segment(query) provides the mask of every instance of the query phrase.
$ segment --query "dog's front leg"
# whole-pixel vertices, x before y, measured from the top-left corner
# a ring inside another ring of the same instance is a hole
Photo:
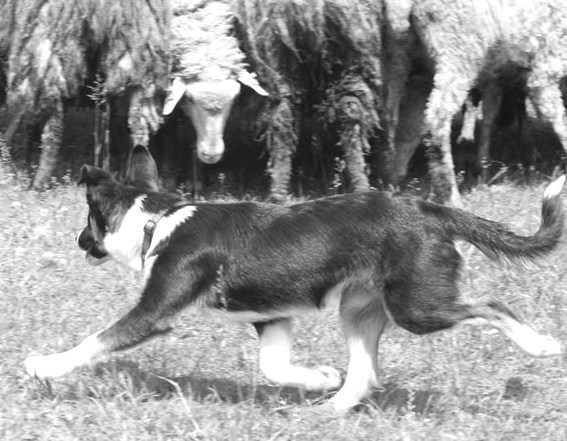
[[[307,390],[328,390],[337,389],[341,383],[340,374],[333,368],[329,366],[323,366],[311,369],[292,365],[291,360],[292,339],[290,319],[278,319],[271,321],[254,324],[259,335],[260,341],[260,350],[259,359],[260,369],[269,380],[279,385],[297,387]]]
[[[61,377],[78,368],[92,364],[103,359],[109,354],[116,351],[134,346],[155,335],[166,332],[169,328],[163,325],[167,322],[159,319],[165,315],[158,310],[148,310],[142,302],[113,325],[88,337],[72,349],[61,353],[44,356],[30,356],[25,361],[26,370],[29,375],[41,379],[48,379]]]
[[[25,359],[25,364],[26,370],[29,375],[41,379],[46,379],[55,378],[63,376],[77,368],[94,362],[104,354],[104,348],[98,338],[100,331],[88,337],[76,347],[65,352],[44,356],[31,356]]]
[[[155,260],[138,304],[114,324],[103,330],[90,336],[76,347],[66,352],[45,356],[33,356],[26,359],[25,364],[28,375],[42,379],[61,377],[77,368],[88,365],[100,360],[110,353],[132,347],[154,336],[169,331],[170,319],[195,299],[204,287],[208,287],[207,282],[215,279],[215,272],[210,269],[218,267],[215,261],[210,261],[216,257],[203,253],[197,259],[184,261],[184,267],[176,259]]]

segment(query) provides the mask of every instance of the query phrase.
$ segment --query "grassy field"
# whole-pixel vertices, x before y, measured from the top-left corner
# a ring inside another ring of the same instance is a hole
[[[399,329],[388,330],[380,350],[380,380],[383,387],[356,411],[341,417],[317,413],[322,396],[273,387],[257,372],[257,339],[251,326],[209,322],[188,311],[179,320],[179,325],[174,333],[122,354],[97,367],[85,369],[45,386],[26,377],[22,362],[29,353],[38,352],[44,354],[66,350],[119,317],[136,302],[141,278],[113,263],[94,268],[88,265],[73,239],[87,218],[83,190],[70,183],[40,194],[25,191],[25,182],[15,180],[0,168],[0,396],[0,440],[440,440],[567,440],[567,364],[565,358],[532,359],[519,352],[502,336],[493,330],[468,327],[419,338]],[[469,298],[492,295],[507,302],[536,329],[567,342],[566,247],[562,247],[533,270],[497,267],[474,248],[464,247],[467,265],[463,272],[462,291]],[[475,190],[466,196],[466,204],[472,212],[509,223],[515,230],[528,234],[538,227],[542,184],[529,188],[506,184]],[[309,365],[330,364],[344,372],[347,354],[334,313],[306,317],[296,323],[295,362]]]

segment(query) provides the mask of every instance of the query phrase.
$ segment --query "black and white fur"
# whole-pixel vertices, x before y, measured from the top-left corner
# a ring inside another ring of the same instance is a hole
[[[308,368],[291,365],[291,318],[305,311],[320,309],[336,300],[350,356],[346,380],[331,402],[338,411],[346,411],[366,397],[377,383],[377,355],[380,335],[392,323],[420,335],[449,328],[461,323],[475,321],[493,326],[513,340],[526,353],[538,357],[562,354],[560,342],[537,333],[515,316],[506,305],[494,300],[469,304],[460,300],[457,282],[461,260],[453,241],[464,238],[493,259],[530,260],[550,252],[561,240],[564,218],[560,194],[566,177],[559,178],[548,186],[543,196],[541,228],[532,236],[522,238],[500,224],[461,211],[410,197],[395,197],[376,191],[330,197],[287,206],[254,202],[185,204],[177,196],[150,191],[137,179],[133,179],[145,188],[122,185],[101,169],[84,165],[79,182],[86,185],[89,208],[88,224],[77,239],[91,261],[101,262],[110,257],[145,273],[146,281],[138,304],[115,324],[92,335],[67,352],[45,356],[31,356],[24,361],[28,374],[41,379],[60,377],[77,368],[98,361],[110,353],[131,347],[169,329],[171,317],[190,304],[254,324],[260,338],[260,369],[272,382],[313,390],[337,389],[342,385],[339,373],[331,367]],[[143,256],[144,228],[159,215],[147,252]]]

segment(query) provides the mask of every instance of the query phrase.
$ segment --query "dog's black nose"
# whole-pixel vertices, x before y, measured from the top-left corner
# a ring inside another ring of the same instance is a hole
[[[81,232],[79,232],[76,238],[76,241],[79,247],[84,250],[87,251],[92,248],[96,244],[95,239],[89,227],[85,227]]]

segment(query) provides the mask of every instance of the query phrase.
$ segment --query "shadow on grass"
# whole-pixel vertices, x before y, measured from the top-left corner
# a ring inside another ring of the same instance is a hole
[[[436,410],[442,395],[440,392],[433,390],[414,390],[402,387],[392,382],[381,385],[380,389],[375,391],[369,399],[376,407],[382,410],[394,411],[396,413],[402,413],[409,410],[417,414],[424,415]]]
[[[226,378],[210,378],[197,375],[176,377],[167,377],[144,371],[135,362],[120,361],[99,364],[94,373],[103,381],[97,386],[88,388],[87,396],[91,398],[105,399],[122,398],[161,400],[171,399],[181,393],[183,397],[201,403],[213,403],[218,402],[230,404],[251,403],[273,409],[319,404],[332,397],[335,393],[307,392],[294,388],[245,383]],[[410,390],[391,382],[383,385],[374,392],[357,410],[363,412],[369,408],[376,408],[385,411],[399,413],[412,412],[425,415],[436,411],[441,393],[433,390]],[[74,394],[68,391],[63,398],[80,400],[82,394]]]

